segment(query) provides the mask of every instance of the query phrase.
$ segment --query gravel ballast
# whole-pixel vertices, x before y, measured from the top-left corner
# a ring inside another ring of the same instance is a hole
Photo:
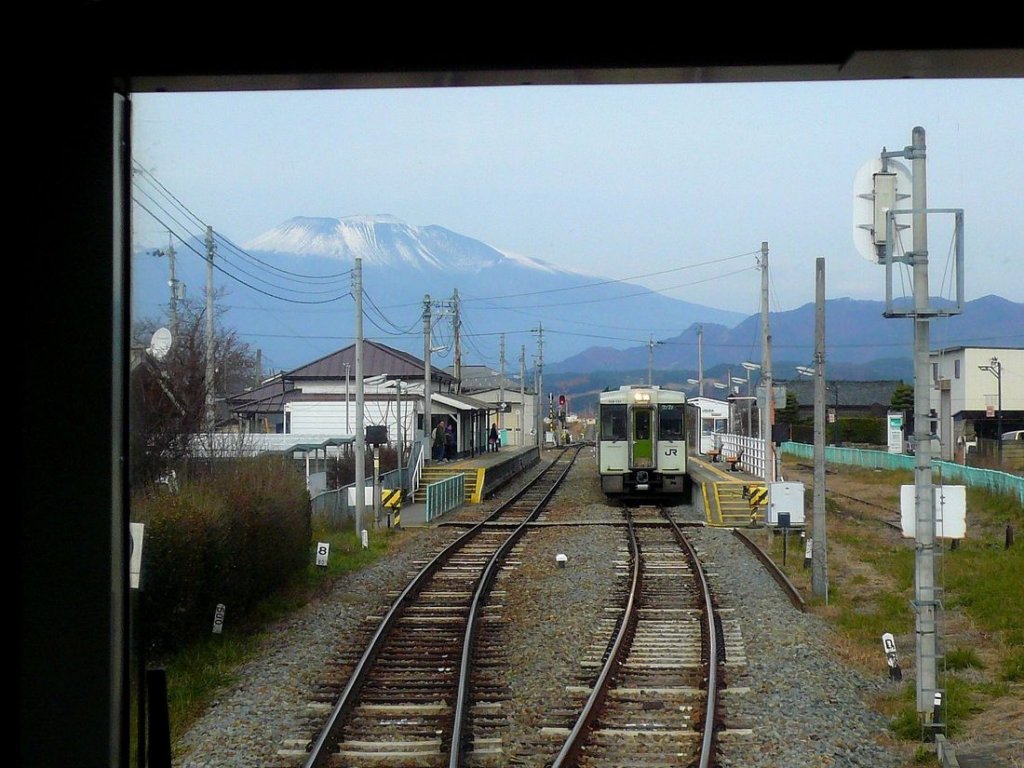
[[[797,611],[743,545],[727,530],[688,528],[700,557],[707,567],[725,621],[742,635],[744,659],[729,659],[723,725],[734,731],[723,737],[719,765],[758,768],[837,766],[896,768],[907,764],[906,751],[886,737],[887,720],[869,707],[872,698],[886,689],[886,679],[871,680],[839,663],[829,648],[830,629],[820,618]],[[579,701],[568,687],[580,684],[580,661],[602,634],[608,607],[615,604],[616,567],[625,557],[625,535],[621,526],[598,525],[532,527],[517,546],[515,560],[496,582],[503,620],[500,630],[511,698],[502,704],[508,725],[502,737],[503,754],[488,764],[545,766],[558,750],[558,739],[539,736],[540,729],[557,721],[557,713]],[[343,577],[329,595],[273,628],[260,655],[239,670],[239,683],[218,695],[210,708],[175,745],[174,765],[184,768],[282,765],[277,750],[303,732],[317,678],[347,636],[356,636],[367,615],[378,615],[423,562],[464,531],[444,526],[404,531],[394,552],[366,569]],[[554,501],[548,520],[622,521],[622,510],[606,504],[586,449]],[[679,521],[698,519],[701,511],[681,506],[673,511]],[[557,554],[566,555],[564,568],[555,564]],[[479,518],[479,509],[462,510]]]

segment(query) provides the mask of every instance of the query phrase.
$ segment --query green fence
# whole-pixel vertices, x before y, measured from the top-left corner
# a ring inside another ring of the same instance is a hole
[[[463,504],[465,500],[465,477],[461,472],[444,480],[426,485],[426,518],[428,522],[453,509]]]
[[[1024,505],[1024,477],[999,471],[964,466],[956,463],[932,460],[933,474],[937,473],[943,483],[958,484],[975,487],[983,487],[994,492],[1018,497]],[[914,470],[916,460],[914,456],[880,451],[840,447],[825,447],[825,462],[891,470]],[[813,461],[814,455],[814,446],[805,443],[785,442],[781,446],[782,452]]]

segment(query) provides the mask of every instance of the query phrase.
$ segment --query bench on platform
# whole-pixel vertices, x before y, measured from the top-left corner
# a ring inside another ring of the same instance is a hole
[[[741,448],[733,455],[726,454],[722,457],[724,462],[730,464],[729,471],[735,472],[738,471],[738,465],[742,458],[744,450]]]

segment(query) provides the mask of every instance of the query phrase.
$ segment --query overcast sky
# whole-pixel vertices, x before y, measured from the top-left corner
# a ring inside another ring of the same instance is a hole
[[[390,214],[413,226],[439,225],[501,249],[603,277],[628,278],[657,289],[658,279],[639,276],[755,251],[768,242],[772,311],[792,309],[814,300],[814,259],[825,257],[827,296],[883,300],[885,293],[884,269],[863,259],[853,244],[854,177],[879,151],[905,148],[916,125],[926,130],[928,206],[965,209],[967,299],[993,293],[1024,302],[1024,194],[1024,80],[906,80],[862,83],[715,84],[364,90],[309,92],[142,94],[133,95],[133,156],[199,218],[239,244],[293,217]],[[669,295],[692,302],[747,313],[757,312],[760,278],[751,256],[749,275],[672,289]],[[951,218],[929,219],[932,294],[950,296]],[[167,232],[144,213],[136,213],[136,246],[165,245]]]

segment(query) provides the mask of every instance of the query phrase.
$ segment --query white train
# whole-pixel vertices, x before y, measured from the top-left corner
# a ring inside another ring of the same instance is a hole
[[[684,414],[687,399],[684,393],[655,386],[629,385],[600,393],[597,432],[598,464],[603,492],[609,497],[626,501],[649,500],[669,501],[673,496],[684,503],[691,503],[692,483],[687,471],[687,449]]]

